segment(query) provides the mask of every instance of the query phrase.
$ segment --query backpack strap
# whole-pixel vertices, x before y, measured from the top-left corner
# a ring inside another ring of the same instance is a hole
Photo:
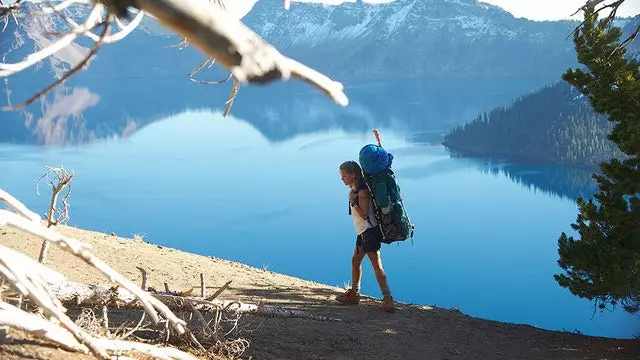
[[[350,215],[352,214],[351,209],[351,204],[348,200],[348,214]],[[356,196],[362,188],[359,188],[355,190]],[[357,202],[357,199],[356,200]]]

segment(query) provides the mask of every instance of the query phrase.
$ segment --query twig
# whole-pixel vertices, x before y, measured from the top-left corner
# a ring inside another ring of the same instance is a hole
[[[202,298],[206,298],[206,290],[204,274],[202,273],[200,273],[201,287],[201,296]]]
[[[140,327],[145,318],[146,314],[146,312],[142,312],[142,314],[141,318],[137,324],[130,330],[121,336],[122,339],[125,339],[130,336],[137,331]]]
[[[227,77],[221,80],[215,81],[209,81],[196,79],[192,77],[190,79],[191,81],[202,84],[207,85],[217,85],[222,84],[227,82],[231,79],[233,75],[230,73]]]
[[[88,31],[83,34],[91,39],[96,42],[100,42],[102,44],[110,44],[115,43],[122,40],[135,30],[141,22],[145,14],[144,11],[139,11],[136,16],[129,24],[125,25],[121,23],[117,17],[113,17],[113,20],[117,23],[121,30],[115,34],[100,36],[94,34],[90,31]],[[64,19],[71,25],[75,28],[79,26],[74,20],[68,17],[64,16]]]
[[[207,336],[214,337],[216,333],[210,328],[201,312],[196,308],[192,302],[187,300],[186,302],[189,306],[192,312],[196,314],[196,316],[201,323],[203,327],[203,331]]]
[[[204,300],[211,301],[215,299],[223,292],[229,287],[232,282],[232,280],[230,280],[226,283],[211,296]]]
[[[6,19],[7,18],[9,14],[13,14],[13,12],[19,10],[21,6],[22,0],[18,0],[12,4],[4,4],[1,0],[0,3],[0,20]]]
[[[51,227],[53,225],[57,225],[69,219],[68,208],[68,198],[71,192],[71,182],[74,175],[73,171],[69,174],[63,167],[59,168],[54,168],[46,165],[47,172],[39,178],[36,184],[36,193],[40,196],[39,189],[40,181],[44,178],[48,179],[49,175],[53,173],[55,174],[57,183],[50,182],[52,190],[52,196],[50,201],[49,212],[46,217],[47,223],[47,227]],[[68,190],[62,202],[63,202],[64,207],[58,220],[55,216],[56,210],[56,205],[58,196],[68,185]]]
[[[189,77],[192,77],[200,71],[209,63],[213,64],[215,63],[215,59],[213,59],[209,57],[210,58],[207,58],[190,73],[186,75]]]
[[[231,92],[229,97],[226,103],[225,109],[223,113],[223,117],[229,116],[228,115],[234,102],[239,90],[240,84],[239,80],[235,77],[233,83]]]
[[[46,166],[47,172],[38,179],[36,186],[36,192],[39,196],[39,183],[44,178],[48,178],[49,174],[54,173],[56,174],[57,185],[51,182],[52,192],[52,196],[50,201],[49,212],[46,217],[47,227],[49,227],[68,221],[69,217],[69,206],[68,201],[71,191],[71,183],[74,173],[68,174],[64,168],[55,168]],[[63,206],[60,216],[56,219],[56,205],[59,194],[63,191],[65,187],[68,187],[66,195],[62,200]],[[39,261],[42,265],[46,263],[46,256],[48,251],[49,243],[45,239],[42,244],[39,256]]]
[[[102,312],[103,322],[105,330],[106,335],[109,336],[110,334],[108,316],[108,309],[106,305],[102,307]]]
[[[61,11],[76,3],[86,3],[85,1],[73,0],[66,0],[55,6],[51,7],[45,7],[40,10],[46,14],[58,13]]]
[[[147,283],[147,273],[145,269],[141,267],[136,266],[137,269],[141,272],[142,276],[142,278],[141,289],[146,291],[147,289],[146,285]]]
[[[39,51],[28,56],[21,63],[11,64],[0,63],[0,77],[6,77],[21,71],[48,57],[49,56],[56,53],[72,43],[79,36],[93,28],[100,23],[99,19],[102,6],[96,5],[90,14],[86,22],[75,29],[52,44]]]
[[[160,347],[150,344],[120,340],[108,339],[95,339],[96,344],[113,352],[136,352],[153,356],[162,359],[189,360],[198,360],[197,358],[189,354],[174,348],[168,347]]]
[[[109,30],[110,24],[107,19],[103,24],[103,31],[98,42],[92,47],[86,57],[63,76],[27,100],[17,105],[3,107],[3,110],[15,110],[23,108],[29,105],[46,94],[51,90],[68,79],[76,73],[84,68],[93,57],[97,54],[98,50],[102,47],[103,43],[102,41]]]

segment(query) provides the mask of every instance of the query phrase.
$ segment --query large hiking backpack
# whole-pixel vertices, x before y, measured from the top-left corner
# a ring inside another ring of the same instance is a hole
[[[363,172],[365,182],[371,194],[374,206],[376,217],[383,235],[383,242],[389,244],[398,241],[404,241],[413,236],[414,226],[411,222],[402,201],[401,191],[391,167],[394,156],[382,148],[378,132],[374,129],[378,145],[369,144],[363,147],[359,154],[359,162]]]

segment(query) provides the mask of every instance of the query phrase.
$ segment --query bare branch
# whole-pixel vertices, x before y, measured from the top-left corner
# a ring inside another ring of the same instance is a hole
[[[28,56],[21,62],[14,64],[10,64],[0,63],[0,77],[6,77],[21,71],[35,64],[51,55],[56,53],[72,43],[74,41],[82,34],[92,29],[96,26],[100,24],[100,18],[102,9],[103,9],[101,5],[96,5],[90,14],[86,22],[75,29],[52,44],[37,52]]]
[[[19,213],[21,215],[31,221],[37,223],[41,220],[40,216],[30,210],[23,204],[14,197],[8,193],[1,189],[0,190],[0,201],[4,202]],[[2,223],[0,221],[0,226]]]
[[[640,33],[640,25],[638,25],[638,26],[630,36],[622,42],[620,44],[614,51],[613,53],[617,52],[618,51],[623,47],[625,47],[627,46],[637,38]]]
[[[47,172],[38,179],[36,186],[36,192],[39,196],[39,183],[44,178],[48,179],[49,175],[53,172],[56,176],[57,183],[50,182],[52,189],[52,195],[50,203],[48,216],[46,214],[47,227],[60,224],[69,220],[69,209],[68,198],[71,192],[71,181],[74,175],[73,172],[69,175],[64,168],[55,168],[46,166]],[[49,243],[45,240],[42,244],[38,262],[45,265],[46,257],[48,251]],[[63,207],[62,211],[56,211],[56,206],[58,196],[66,186],[67,190],[66,196],[62,199]],[[56,218],[56,212],[60,214]]]
[[[215,299],[223,292],[229,287],[232,282],[232,280],[230,280],[226,283],[211,296],[206,298],[207,301],[211,301]]]
[[[136,16],[129,24],[125,25],[116,17],[112,15],[111,20],[115,21],[122,30],[114,34],[108,35],[99,36],[94,34],[90,31],[85,32],[84,35],[88,37],[94,41],[103,44],[109,44],[114,43],[120,41],[130,34],[134,30],[136,29],[141,22],[144,16],[145,15],[143,11],[139,11]],[[63,16],[67,22],[75,28],[77,28],[79,25],[69,17]]]
[[[14,12],[19,10],[21,6],[22,0],[18,0],[15,2],[11,4],[6,4],[1,0],[0,1],[0,20],[8,20],[8,16]]]
[[[71,182],[74,175],[73,171],[69,174],[63,167],[57,168],[46,166],[47,172],[39,178],[36,185],[36,192],[39,196],[39,185],[41,180],[45,179],[51,184],[52,192],[48,215],[46,217],[47,227],[64,223],[69,219],[68,209],[69,210],[68,198],[71,192]],[[67,192],[62,201],[63,205],[63,210],[57,211],[57,206],[56,206],[58,195],[67,187]],[[50,182],[48,176],[55,173],[56,183]],[[56,217],[56,213],[60,214]]]
[[[3,246],[0,246],[0,276],[6,279],[23,295],[33,300],[37,305],[43,309],[46,317],[52,317],[59,321],[61,325],[73,335],[78,342],[86,346],[97,358],[108,360],[108,355],[100,348],[92,342],[92,337],[80,328],[72,321],[67,316],[64,309],[59,301],[49,293],[41,277],[31,269],[23,262],[19,262],[18,258],[11,256],[13,253]],[[0,210],[0,220],[3,215]]]
[[[42,318],[19,309],[9,304],[0,301],[0,325],[8,326],[32,334],[37,337],[42,337],[59,345],[65,349],[71,351],[86,352],[86,348],[76,341],[72,335],[66,330]],[[112,339],[107,339],[95,338],[91,341],[97,346],[110,352],[136,352],[145,354],[162,359],[191,360],[198,360],[193,356],[174,348],[164,347],[159,347],[149,344]]]
[[[141,272],[142,278],[141,289],[146,291],[147,289],[146,285],[147,283],[147,273],[145,269],[141,267],[135,267]]]
[[[348,99],[344,93],[342,84],[329,79],[325,76],[282,55],[274,47],[267,43],[242,23],[225,15],[224,10],[206,0],[139,0],[135,3],[139,8],[154,16],[166,26],[186,38],[208,56],[216,59],[238,79],[240,83],[258,83],[263,84],[278,80],[287,80],[292,75],[306,81],[320,89],[332,97],[335,102],[343,106],[348,105]]]
[[[146,292],[141,289],[92,254],[89,246],[75,239],[66,237],[51,229],[44,227],[38,222],[33,221],[6,210],[0,210],[0,226],[9,225],[29,232],[43,239],[54,243],[62,248],[78,257],[107,276],[111,281],[120,285],[133,294],[140,302],[156,324],[160,321],[156,309],[162,313],[170,322],[173,327],[182,335],[185,331],[185,323],[174,315],[163,303],[152,297]],[[19,209],[25,208],[23,204],[11,197],[4,195],[7,193],[0,189],[0,195],[11,207]]]
[[[201,84],[210,85],[215,85],[222,84],[227,82],[231,79],[233,75],[230,73],[226,78],[221,80],[215,81],[208,81],[196,79],[192,77],[190,79],[191,81],[196,82]]]
[[[52,7],[44,7],[40,10],[46,14],[58,13],[63,10],[68,8],[70,6],[77,3],[88,3],[88,1],[74,0],[66,0],[64,1],[63,1],[57,5]]]
[[[227,103],[226,113],[227,115],[238,91],[240,83],[266,84],[276,80],[286,81],[292,76],[300,79],[320,89],[341,106],[348,106],[348,99],[344,93],[342,84],[332,80],[316,71],[282,55],[273,46],[266,42],[240,21],[229,16],[222,0],[137,0],[133,2],[129,0],[66,0],[56,5],[41,7],[44,14],[56,14],[62,17],[73,29],[45,48],[28,56],[23,60],[14,64],[0,63],[0,77],[7,77],[28,68],[54,54],[73,43],[78,37],[84,35],[96,42],[87,57],[62,77],[20,105],[2,107],[2,110],[16,110],[29,105],[82,69],[88,64],[102,45],[122,40],[139,25],[144,15],[148,14],[157,19],[165,26],[173,30],[183,38],[181,45],[194,44],[208,59],[189,75],[192,81],[204,84],[219,84],[228,82],[233,76],[232,95]],[[192,78],[205,66],[214,59],[218,60],[231,74],[221,81],[205,81]],[[60,12],[73,5],[91,3],[93,7],[86,21],[80,25]],[[5,6],[0,0],[0,20],[8,14],[20,8],[20,2]],[[138,12],[134,19],[125,25],[119,17],[129,17],[128,7],[137,8]],[[109,34],[110,22],[115,22],[120,29],[116,34]],[[91,32],[98,25],[104,26],[101,36]],[[289,8],[286,0],[284,8]],[[104,19],[102,12],[106,12]]]
[[[211,63],[212,66],[215,62],[215,59],[210,58],[206,58],[203,62],[194,69],[194,70],[190,73],[186,75],[191,78],[196,74],[202,70],[207,64]]]
[[[85,352],[86,348],[76,341],[73,335],[68,331],[40,317],[22,310],[7,303],[0,301],[0,326],[8,326],[37,336],[42,337],[55,343],[67,350],[74,351]]]
[[[97,53],[97,52],[103,45],[102,41],[108,32],[110,27],[109,21],[105,21],[102,25],[103,25],[103,31],[98,42],[93,46],[85,58],[81,61],[62,77],[51,84],[27,100],[20,104],[11,106],[4,107],[3,110],[15,110],[20,109],[29,105],[39,98],[43,96],[51,90],[68,79],[76,73],[83,69],[89,62]]]
[[[141,318],[137,324],[130,330],[121,336],[121,339],[125,339],[127,338],[137,331],[140,327],[145,318],[146,314],[147,313],[143,312]]]
[[[600,26],[605,27],[612,26],[620,6],[628,0],[616,0],[611,3],[602,5],[601,7],[597,8],[596,7],[608,0],[587,0],[587,2],[574,13],[571,16],[575,15],[581,11],[586,11],[591,5],[594,9],[594,13],[599,14],[607,9],[611,9],[609,13],[600,20]],[[621,49],[627,46],[637,37],[640,32],[640,24],[637,29],[626,39],[620,43],[620,45],[610,54],[612,55]],[[574,36],[582,27],[586,23],[583,21],[566,37]]]
[[[234,102],[239,90],[240,84],[239,80],[235,77],[233,83],[231,92],[229,97],[227,101],[226,100],[226,105],[225,109],[223,113],[223,117],[229,116],[228,115]]]

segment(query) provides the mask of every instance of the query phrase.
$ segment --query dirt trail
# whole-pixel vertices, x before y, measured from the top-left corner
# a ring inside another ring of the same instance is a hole
[[[254,303],[261,302],[306,310],[316,314],[342,319],[341,323],[303,319],[257,318],[247,317],[254,325],[247,325],[241,336],[250,341],[250,347],[242,358],[263,359],[329,359],[340,360],[363,359],[507,359],[640,359],[640,341],[617,340],[584,336],[575,334],[540,330],[533,327],[503,323],[470,317],[457,311],[409,304],[399,304],[396,313],[386,313],[380,310],[378,299],[364,298],[358,307],[336,305],[333,299],[342,289],[263,270],[221,259],[197,255],[136,240],[68,227],[59,227],[61,232],[93,245],[94,253],[104,261],[136,283],[141,282],[141,273],[136,267],[143,267],[148,272],[148,286],[163,290],[166,281],[173,290],[186,290],[193,287],[199,292],[200,282],[199,274],[204,272],[210,292],[232,279],[232,286],[220,298],[241,300]],[[73,354],[18,336],[11,336],[0,348],[0,359],[59,359],[64,360],[89,359],[93,357]],[[107,284],[107,279],[87,265],[53,246],[48,257],[50,266],[74,281]],[[0,243],[37,259],[41,241],[16,229],[0,229]]]

